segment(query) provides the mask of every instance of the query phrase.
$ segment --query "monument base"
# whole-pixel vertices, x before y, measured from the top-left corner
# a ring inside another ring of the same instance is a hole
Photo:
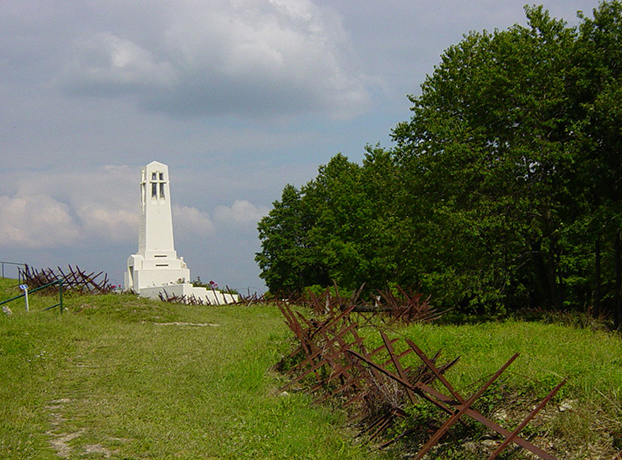
[[[161,293],[168,297],[180,297],[185,296],[187,299],[194,298],[208,305],[223,305],[238,302],[239,298],[237,294],[231,294],[213,290],[209,290],[204,287],[196,287],[189,283],[182,283],[142,288],[139,291],[139,296],[154,299],[159,299]]]

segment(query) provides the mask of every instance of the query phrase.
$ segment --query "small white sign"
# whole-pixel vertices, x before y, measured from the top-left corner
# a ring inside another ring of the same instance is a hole
[[[24,284],[20,285],[19,284],[19,288],[24,291],[25,303],[26,311],[29,311],[29,307],[28,290],[28,286]]]

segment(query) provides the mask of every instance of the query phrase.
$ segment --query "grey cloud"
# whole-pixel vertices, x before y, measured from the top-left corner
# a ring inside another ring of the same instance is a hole
[[[130,40],[123,39],[109,32],[97,34],[75,45],[74,55],[66,66],[65,74],[62,78],[64,87],[68,92],[81,95],[112,95],[146,93],[153,91],[166,91],[167,87],[174,86],[178,74],[169,62],[158,62],[151,51],[143,48]]]
[[[80,95],[109,96],[132,95],[142,109],[167,113],[179,117],[226,114],[276,117],[298,113],[326,113],[335,118],[346,118],[366,111],[370,100],[365,77],[356,74],[348,63],[352,51],[348,37],[334,11],[318,7],[308,0],[244,0],[236,2],[211,1],[199,3],[188,0],[181,0],[174,3],[169,22],[162,25],[158,39],[148,41],[105,30],[80,39],[75,43],[58,82],[66,92]],[[164,9],[172,7],[156,2],[156,6]]]

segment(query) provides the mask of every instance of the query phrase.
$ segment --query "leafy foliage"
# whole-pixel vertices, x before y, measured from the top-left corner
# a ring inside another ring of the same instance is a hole
[[[446,51],[417,96],[410,96],[412,117],[393,128],[394,148],[368,147],[363,165],[356,165],[340,154],[319,169],[318,177],[299,190],[289,185],[272,211],[259,225],[262,252],[256,256],[270,290],[300,290],[309,285],[329,286],[333,281],[352,290],[364,283],[370,291],[396,283],[433,294],[434,302],[475,312],[501,312],[530,306],[556,309],[594,307],[595,312],[616,312],[618,325],[622,322],[622,246],[620,234],[622,203],[622,55],[622,2],[603,1],[590,18],[580,15],[581,23],[577,28],[553,18],[541,7],[526,7],[527,26],[516,25],[502,31],[471,33]]]

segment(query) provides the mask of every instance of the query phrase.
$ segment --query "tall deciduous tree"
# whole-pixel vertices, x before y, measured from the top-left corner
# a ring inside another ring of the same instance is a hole
[[[317,284],[326,285],[330,282],[327,268],[321,264],[321,259],[317,256],[318,248],[309,237],[309,233],[317,218],[315,210],[307,206],[300,191],[290,184],[284,188],[280,201],[275,201],[269,215],[263,218],[258,225],[259,236],[262,241],[262,251],[256,255],[256,260],[261,270],[261,275],[271,291],[287,293],[300,291],[306,286]]]
[[[510,299],[524,302],[524,295],[538,293],[537,300],[561,307],[558,260],[560,256],[559,230],[566,194],[563,171],[572,158],[575,142],[567,130],[571,117],[566,92],[569,69],[568,55],[575,40],[575,32],[560,21],[552,19],[542,8],[527,8],[529,27],[515,26],[505,31],[473,33],[444,53],[440,64],[422,86],[422,95],[411,98],[413,115],[410,121],[397,126],[394,132],[400,163],[410,174],[412,213],[421,215],[413,231],[413,238],[422,237],[426,243],[420,250],[425,264],[421,273],[427,288],[452,301],[466,301],[473,306],[504,304]],[[534,282],[541,285],[537,291],[529,288]]]
[[[341,287],[353,290],[364,284],[368,290],[384,288],[388,282],[397,276],[395,253],[398,246],[395,198],[401,182],[396,179],[396,168],[392,156],[380,148],[369,147],[362,167],[338,153],[328,164],[319,167],[318,176],[298,190],[290,185],[285,187],[280,201],[275,201],[273,210],[258,224],[259,236],[262,242],[262,251],[255,256],[270,291],[301,292],[305,287],[316,285],[327,286],[335,282]]]
[[[586,112],[580,131],[584,142],[580,167],[578,171],[589,205],[589,212],[586,217],[594,244],[595,258],[595,302],[597,310],[603,303],[608,310],[614,310],[617,326],[622,325],[622,251],[620,241],[620,230],[622,226],[622,4],[618,1],[603,2],[594,10],[594,18],[583,17],[578,44],[580,53],[576,54],[578,65],[583,71],[580,79],[581,101]],[[601,258],[604,263],[601,271]]]
[[[571,28],[563,21],[552,18],[542,7],[526,7],[527,26],[517,25],[503,31],[472,33],[442,54],[441,61],[424,83],[419,96],[411,96],[412,118],[393,129],[394,149],[369,148],[360,167],[339,154],[319,170],[318,177],[298,190],[289,186],[259,227],[263,251],[256,256],[270,290],[336,282],[351,289],[364,282],[373,290],[395,282],[434,294],[435,302],[482,312],[532,306],[555,308],[592,306],[616,312],[618,324],[622,323],[622,5],[621,1],[602,1],[591,19],[582,15],[580,27]]]

